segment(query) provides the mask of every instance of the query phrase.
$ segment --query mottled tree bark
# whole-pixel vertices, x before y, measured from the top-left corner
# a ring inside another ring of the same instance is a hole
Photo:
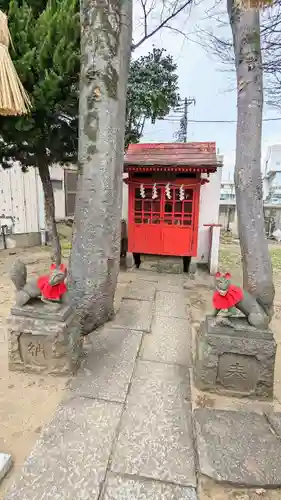
[[[61,247],[55,219],[55,205],[53,189],[48,165],[44,161],[39,159],[38,162],[38,168],[39,174],[42,184],[44,195],[45,219],[48,233],[50,240],[52,251],[52,261],[56,263],[57,266],[61,264]]]
[[[261,146],[263,95],[263,79],[262,60],[260,44],[260,25],[259,10],[252,9],[246,10],[241,9],[241,3],[234,0],[228,0],[228,12],[233,36],[237,81],[237,108],[238,112],[237,121],[235,182],[237,206],[238,226],[242,259],[244,287],[253,295],[271,319],[274,297],[274,290],[271,261],[265,231],[263,209],[263,198],[261,172]]]
[[[120,250],[120,233],[122,202],[122,181],[124,145],[126,94],[132,34],[132,0],[81,0],[81,48],[82,60],[81,65],[79,111],[79,175],[77,192],[72,251],[70,262],[70,295],[73,303],[76,307],[82,333],[88,333],[109,319],[113,313],[113,304],[119,268]]]

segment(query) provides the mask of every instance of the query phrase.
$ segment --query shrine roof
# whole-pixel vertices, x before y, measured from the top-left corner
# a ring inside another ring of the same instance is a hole
[[[167,166],[176,168],[180,166],[183,167],[194,167],[199,169],[203,167],[213,169],[222,165],[222,158],[216,154],[216,142],[191,142],[189,143],[162,143],[134,144],[130,145],[124,159],[124,165],[126,170],[129,167],[148,167]]]

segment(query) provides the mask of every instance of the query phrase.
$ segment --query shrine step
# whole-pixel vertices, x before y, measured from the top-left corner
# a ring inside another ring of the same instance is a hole
[[[141,255],[141,262],[140,269],[144,271],[155,271],[160,273],[177,274],[182,274],[184,271],[183,257],[170,257],[147,255]]]

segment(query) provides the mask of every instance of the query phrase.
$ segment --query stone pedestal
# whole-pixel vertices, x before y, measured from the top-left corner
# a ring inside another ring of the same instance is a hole
[[[244,317],[234,317],[230,318],[234,328],[213,323],[216,321],[213,317],[207,316],[205,320],[201,325],[196,340],[196,354],[194,370],[195,384],[199,389],[223,393],[234,396],[258,398],[273,398],[274,369],[276,350],[276,344],[271,330],[261,330],[251,327]]]
[[[9,349],[9,369],[15,371],[23,371],[40,373],[59,374],[64,375],[73,373],[79,365],[80,356],[82,351],[82,340],[79,333],[79,329],[75,327],[74,318],[74,313],[69,305],[44,304],[40,300],[36,300],[30,305],[28,304],[22,307],[13,307],[7,321]]]

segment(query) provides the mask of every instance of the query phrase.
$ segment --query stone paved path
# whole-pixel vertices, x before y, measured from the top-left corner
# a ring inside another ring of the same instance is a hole
[[[7,500],[125,500],[161,500],[196,500],[196,484],[190,382],[191,352],[191,328],[188,320],[189,310],[182,276],[166,276],[144,272],[133,275],[133,281],[126,286],[120,309],[113,322],[106,325],[99,333],[92,336],[92,348],[78,374],[71,382],[66,400],[59,407],[50,425],[45,430],[24,467],[23,475],[7,496]]]
[[[192,338],[188,290],[184,289],[182,276],[138,272],[125,275],[128,281],[122,293],[123,297],[119,311],[114,320],[91,336],[92,345],[81,369],[69,385],[67,395],[26,462],[22,475],[5,499],[8,500],[199,500],[196,490],[198,475],[237,485],[275,487],[281,485],[281,414],[265,415],[254,412],[228,411],[205,408],[198,409],[192,414],[191,388],[192,370]]]

